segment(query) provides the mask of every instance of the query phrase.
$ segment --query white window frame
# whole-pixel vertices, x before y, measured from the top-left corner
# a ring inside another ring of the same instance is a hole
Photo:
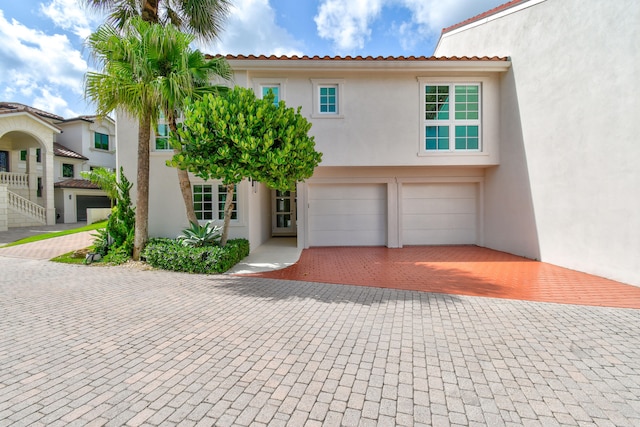
[[[74,163],[62,163],[61,166],[61,177],[64,178],[75,178],[75,174],[76,170],[75,165]],[[70,176],[65,176],[65,166],[70,166],[72,175]]]
[[[418,155],[425,156],[477,154],[483,152],[484,148],[482,135],[483,131],[482,115],[483,89],[482,81],[478,80],[459,79],[419,78],[420,126],[420,138]],[[449,86],[449,119],[445,120],[426,120],[425,86]],[[478,119],[455,119],[455,86],[478,86]],[[427,126],[447,126],[449,129],[449,148],[441,150],[427,150],[426,145],[426,130]],[[478,126],[478,149],[455,149],[455,126]]]
[[[195,209],[196,200],[195,199],[196,194],[195,187],[198,186],[210,186],[212,191],[211,190],[212,199],[211,220],[204,217],[197,219],[201,222],[205,222],[210,220],[216,222],[222,222],[224,218],[219,218],[220,214],[224,215],[224,208],[220,209],[220,197],[223,193],[226,197],[226,188],[223,192],[220,187],[224,187],[221,181],[206,181],[200,182],[192,183],[192,195],[195,214],[206,212],[204,209]],[[240,223],[241,207],[239,202],[241,199],[238,190],[241,186],[236,184],[236,190],[234,191],[235,205],[233,210],[236,214],[236,218],[230,219],[230,222],[236,224]]]
[[[313,91],[313,112],[311,116],[313,118],[317,118],[340,119],[344,118],[344,93],[345,79],[311,79]],[[320,112],[320,89],[326,87],[335,87],[337,99],[336,112]]]
[[[257,98],[262,99],[263,95],[262,90],[266,87],[279,87],[278,96],[278,101],[286,101],[286,85],[287,79],[279,78],[252,78],[253,84],[253,88]]]

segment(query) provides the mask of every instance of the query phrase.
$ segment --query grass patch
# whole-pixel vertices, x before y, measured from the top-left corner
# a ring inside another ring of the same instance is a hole
[[[50,261],[68,264],[84,264],[85,259],[87,254],[93,251],[95,247],[91,246],[90,247],[83,249],[78,250],[63,254],[51,259]]]
[[[32,236],[9,243],[1,247],[9,247],[48,239],[63,236],[77,233],[86,231],[90,231],[106,227],[107,221],[105,220],[81,227],[75,229],[65,230],[57,232],[45,233],[37,235]]]

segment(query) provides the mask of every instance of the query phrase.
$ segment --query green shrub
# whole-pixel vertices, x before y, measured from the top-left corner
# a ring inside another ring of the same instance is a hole
[[[229,240],[224,248],[216,245],[196,247],[185,246],[176,240],[166,239],[151,239],[142,253],[142,257],[152,266],[157,268],[174,271],[203,274],[223,273],[249,254],[249,242],[245,239],[239,239]]]

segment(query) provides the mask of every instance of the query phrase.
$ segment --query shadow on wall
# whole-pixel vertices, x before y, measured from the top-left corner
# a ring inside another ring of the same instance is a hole
[[[537,260],[541,259],[539,240],[525,145],[521,120],[515,74],[517,65],[513,65],[502,78],[501,84],[500,165],[486,170],[485,177],[485,228],[485,246],[494,249]]]

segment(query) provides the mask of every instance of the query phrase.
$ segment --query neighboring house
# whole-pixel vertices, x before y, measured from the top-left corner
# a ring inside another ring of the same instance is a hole
[[[104,192],[81,178],[80,171],[99,166],[115,168],[115,122],[110,118],[100,121],[93,117],[83,117],[67,120],[60,116],[17,103],[0,102],[0,231],[12,227],[54,224],[57,216],[59,221],[74,222],[86,218],[86,207],[104,207],[106,198]],[[103,136],[94,136],[106,134],[109,138],[105,146]],[[102,143],[91,146],[91,142],[94,138]]]
[[[232,237],[248,237],[253,250],[274,235],[296,235],[299,248],[318,246],[386,246],[464,244],[479,245],[635,284],[640,286],[640,176],[639,159],[640,107],[634,88],[640,69],[636,25],[640,20],[640,4],[632,1],[585,3],[578,0],[514,1],[443,31],[434,57],[390,57],[380,58],[228,56],[234,72],[233,84],[254,89],[259,97],[271,90],[290,107],[302,106],[302,112],[313,124],[311,131],[324,158],[311,179],[298,184],[296,193],[273,192],[260,183],[245,181],[238,185],[236,206],[230,232]],[[149,228],[150,235],[175,237],[187,224],[175,170],[164,165],[172,154],[161,124],[151,153]],[[196,211],[201,219],[221,220],[224,192],[218,183],[192,178]],[[137,122],[118,114],[118,161],[129,179],[135,182]]]

